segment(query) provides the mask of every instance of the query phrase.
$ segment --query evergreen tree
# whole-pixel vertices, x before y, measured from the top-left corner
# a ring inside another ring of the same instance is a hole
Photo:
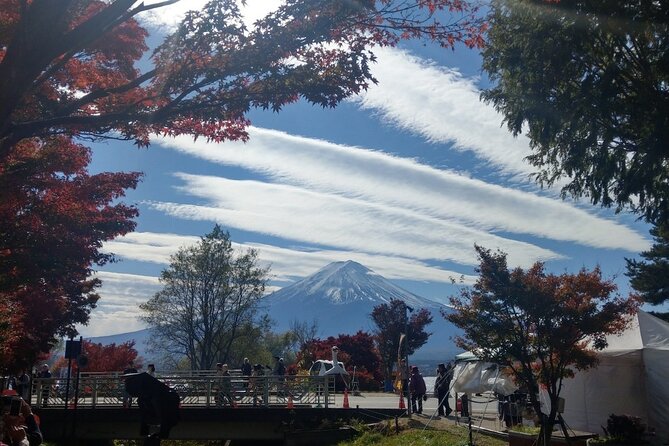
[[[627,265],[627,275],[633,288],[638,291],[645,302],[655,305],[661,304],[665,302],[669,299],[669,224],[653,227],[650,232],[653,237],[655,242],[649,251],[645,251],[640,254],[646,261],[639,261],[632,259],[626,259]]]
[[[660,223],[669,217],[669,62],[669,2],[652,0],[494,0],[491,4],[489,42],[483,53],[483,68],[490,76],[494,86],[482,95],[501,112],[508,127],[515,134],[527,132],[532,150],[529,162],[538,168],[537,179],[543,185],[564,184],[562,194],[578,197],[587,196],[593,204],[631,210],[651,222]]]

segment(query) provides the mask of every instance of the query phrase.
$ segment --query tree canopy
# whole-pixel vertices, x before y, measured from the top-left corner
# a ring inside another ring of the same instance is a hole
[[[268,277],[268,269],[258,266],[257,251],[250,249],[242,253],[235,253],[229,234],[216,225],[210,233],[202,237],[196,245],[182,248],[171,257],[169,267],[162,271],[160,280],[164,288],[140,307],[144,313],[142,317],[153,331],[152,344],[159,350],[176,355],[187,357],[193,370],[210,369],[218,362],[227,362],[232,344],[246,333],[241,329],[247,327],[252,328],[258,301],[263,295]]]
[[[635,290],[639,292],[644,301],[656,305],[666,302],[669,298],[669,223],[663,225],[653,227],[650,232],[654,239],[654,243],[650,250],[642,252],[641,256],[644,260],[639,261],[632,259],[626,259],[627,263],[627,275],[630,279],[630,284]]]
[[[93,267],[103,265],[114,259],[113,255],[101,251],[102,243],[133,230],[135,226],[133,219],[137,214],[137,208],[116,202],[128,188],[135,188],[139,179],[138,173],[102,173],[90,175],[87,170],[91,154],[89,149],[61,136],[42,140],[30,139],[16,144],[8,157],[0,161],[0,314],[5,307],[11,317],[0,343],[5,345],[6,352],[0,360],[13,367],[30,367],[40,352],[47,352],[54,342],[54,335],[70,336],[75,334],[75,324],[86,323],[99,297],[96,290],[101,280],[90,276]]]
[[[557,415],[557,403],[563,379],[573,376],[573,370],[584,370],[597,364],[596,351],[607,347],[606,336],[622,332],[639,306],[640,301],[636,296],[622,297],[616,294],[616,287],[612,281],[602,279],[599,267],[589,271],[584,269],[575,274],[564,273],[559,275],[546,273],[540,261],[527,270],[507,268],[507,255],[476,246],[480,263],[477,269],[479,276],[474,286],[463,290],[461,295],[449,298],[454,311],[443,316],[465,332],[455,340],[458,346],[473,353],[479,358],[505,366],[515,378],[528,392],[535,411],[542,419],[542,444],[547,444]],[[550,413],[543,413],[537,394],[541,386],[546,389],[551,404]]]
[[[201,11],[190,11],[180,25],[151,51],[146,42],[147,33],[134,18],[146,11],[167,6],[179,0],[138,3],[134,0],[0,0],[0,159],[5,158],[14,144],[25,138],[64,135],[82,138],[121,138],[135,141],[140,146],[148,145],[152,133],[173,135],[188,134],[218,141],[245,139],[246,113],[254,107],[276,109],[301,98],[318,105],[333,106],[345,98],[366,88],[374,80],[370,72],[374,46],[396,44],[400,39],[426,38],[451,48],[458,41],[475,48],[483,44],[484,21],[476,17],[477,7],[464,0],[403,1],[287,0],[279,8],[249,28],[243,22],[237,0],[210,0]],[[149,63],[143,71],[136,62],[142,58]]]
[[[371,314],[372,319],[377,327],[375,334],[378,345],[378,349],[384,368],[385,379],[390,379],[394,366],[397,362],[400,346],[400,335],[405,333],[406,339],[402,346],[402,357],[412,354],[426,343],[431,333],[426,331],[426,327],[434,320],[429,310],[425,309],[417,309],[408,314],[410,309],[403,300],[391,299],[389,303],[375,306]]]
[[[538,168],[537,179],[543,185],[563,184],[563,195],[586,196],[595,204],[631,210],[651,222],[666,223],[669,212],[669,73],[669,3],[655,0],[623,1],[588,0],[495,0],[491,2],[490,25],[487,45],[483,53],[483,67],[495,85],[483,94],[503,115],[508,128],[515,134],[527,132],[532,150],[529,162]]]
[[[138,356],[134,341],[129,341],[118,344],[113,343],[109,344],[95,343],[88,340],[84,340],[82,346],[82,354],[86,356],[88,361],[84,371],[87,372],[111,372],[116,371],[121,372],[127,368],[129,362],[133,362],[136,366],[141,368],[142,364],[137,362],[142,360]],[[53,365],[52,370],[56,373],[63,368],[67,368],[68,362],[66,358],[62,357]]]

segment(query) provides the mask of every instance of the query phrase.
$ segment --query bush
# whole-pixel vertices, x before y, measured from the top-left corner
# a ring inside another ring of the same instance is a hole
[[[646,426],[644,425],[639,417],[627,415],[619,415],[611,414],[607,421],[607,427],[603,428],[608,439],[625,444],[641,444],[645,443]]]

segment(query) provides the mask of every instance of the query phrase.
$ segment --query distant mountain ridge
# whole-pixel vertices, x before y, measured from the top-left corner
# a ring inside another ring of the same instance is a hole
[[[359,330],[370,332],[374,331],[376,327],[370,316],[374,306],[389,303],[391,299],[398,299],[406,302],[408,306],[417,309],[425,308],[431,311],[434,322],[428,326],[427,331],[434,333],[426,345],[417,352],[417,356],[427,358],[437,357],[449,358],[459,351],[448,339],[460,332],[440,315],[441,309],[446,310],[446,306],[407,291],[359,263],[350,260],[343,262],[333,262],[311,275],[289,286],[283,288],[265,297],[263,303],[270,316],[277,324],[277,331],[289,330],[291,321],[317,322],[320,337],[335,336],[343,333],[352,335]]]
[[[289,286],[283,288],[267,296],[267,299],[272,299],[272,305],[283,303],[311,303],[315,301],[337,305],[343,305],[358,302],[369,302],[375,305],[389,303],[391,299],[397,299],[405,301],[410,307],[440,307],[438,303],[421,297],[409,292],[394,284],[368,268],[354,261],[349,260],[344,262],[334,262],[329,264],[315,273]]]
[[[331,263],[307,277],[264,297],[261,301],[261,313],[267,312],[276,323],[275,330],[279,332],[287,331],[293,321],[308,322],[317,321],[318,337],[338,336],[340,334],[354,334],[360,330],[372,333],[376,328],[370,316],[374,306],[389,303],[391,299],[398,299],[406,302],[409,307],[417,310],[423,308],[432,312],[433,322],[426,329],[433,334],[425,345],[414,355],[416,359],[450,359],[459,351],[448,338],[460,334],[458,330],[441,316],[441,310],[447,310],[446,306],[407,291],[359,263],[350,260]],[[150,331],[146,329],[131,333],[91,338],[91,341],[104,344],[124,342],[135,339],[137,351],[146,358],[150,357],[147,351],[147,342],[150,336]]]

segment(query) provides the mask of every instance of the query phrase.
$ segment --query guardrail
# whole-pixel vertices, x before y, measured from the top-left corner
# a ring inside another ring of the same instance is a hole
[[[156,377],[161,381],[178,392],[182,407],[286,406],[291,399],[293,404],[327,408],[334,404],[335,378],[328,376],[302,376],[298,375],[245,377],[241,376],[221,376],[203,373],[193,376],[186,376],[182,373],[174,374],[167,373]],[[71,377],[69,381],[69,394],[66,399],[68,384],[68,378],[34,378],[30,403],[41,407],[80,407],[90,408],[123,406],[125,394],[124,387],[124,379],[119,373],[101,374],[82,374],[79,378]]]

